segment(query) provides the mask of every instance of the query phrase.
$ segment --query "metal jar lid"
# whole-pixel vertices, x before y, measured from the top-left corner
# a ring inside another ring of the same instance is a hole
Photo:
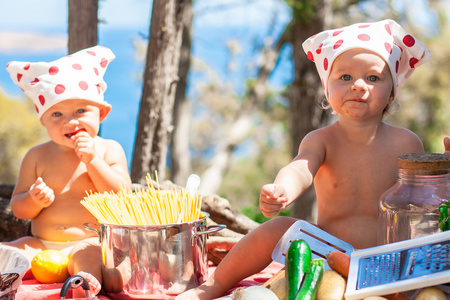
[[[448,155],[437,153],[411,153],[398,156],[397,160],[400,172],[405,173],[413,174],[434,175],[444,174],[450,172],[450,156]]]

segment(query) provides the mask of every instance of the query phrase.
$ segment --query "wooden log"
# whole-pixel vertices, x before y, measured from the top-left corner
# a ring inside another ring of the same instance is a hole
[[[259,224],[243,214],[234,209],[229,201],[216,195],[211,195],[203,197],[202,202],[202,210],[207,212],[210,214],[210,218],[219,224],[223,224],[227,226],[227,228],[238,233],[245,234],[256,228]]]
[[[245,235],[234,231],[227,228],[221,230],[209,235],[210,236],[227,237],[231,238],[235,238],[239,239],[243,237]],[[211,226],[218,225],[215,221],[210,218],[208,218],[207,221],[207,226]],[[219,225],[223,225],[225,224],[221,224]]]
[[[19,238],[24,236],[31,235],[30,220],[20,220],[14,216],[11,210],[10,205],[10,199],[6,198],[0,197],[0,242],[11,241]]]
[[[10,199],[13,192],[15,186],[10,184],[0,184],[0,198],[5,198]]]

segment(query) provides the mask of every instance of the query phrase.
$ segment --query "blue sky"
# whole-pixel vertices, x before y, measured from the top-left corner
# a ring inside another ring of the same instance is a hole
[[[4,38],[7,33],[11,37],[10,33],[32,33],[40,35],[44,34],[48,37],[58,37],[64,40],[67,29],[67,1],[57,0],[44,0],[40,1],[30,0],[0,1],[0,52],[14,48],[21,51],[31,50],[34,46],[40,49],[37,45],[26,43],[17,43],[13,45]],[[195,11],[202,15],[195,19],[196,25],[203,27],[219,27],[226,26],[235,27],[264,26],[271,17],[272,11],[280,9],[287,12],[285,4],[280,0],[212,0],[195,1]],[[151,0],[99,0],[99,19],[105,21],[99,28],[116,29],[142,29],[146,33],[148,32],[151,9]],[[54,43],[47,46],[61,47],[61,44]],[[289,18],[289,14],[285,14],[283,18]]]
[[[43,51],[54,51],[58,49],[64,52],[66,51],[67,29],[67,1],[57,0],[45,0],[41,1],[27,0],[17,0],[13,1],[1,1],[0,6],[0,52],[17,51],[24,52],[36,50]],[[144,29],[148,32],[151,7],[151,1],[143,0],[129,0],[125,1],[115,0],[101,0],[99,4],[99,19],[106,21],[99,28],[106,28],[110,30],[115,28],[128,29]],[[42,45],[31,43],[26,39],[20,39],[20,36],[28,33],[37,35],[42,40],[32,39]],[[12,38],[16,43],[9,42],[5,37]],[[52,41],[46,45],[42,41]]]
[[[2,1],[0,5],[1,11],[0,27],[3,29],[10,28],[20,30],[29,30],[32,28],[39,30],[55,29],[63,25],[66,26],[67,20],[67,1],[55,0],[44,0],[40,1],[30,0],[14,0],[16,1],[6,2]],[[151,8],[151,1],[145,0],[129,0],[125,1],[115,0],[100,0],[99,5],[99,19],[107,18],[109,26],[122,28],[126,27],[133,28],[143,25],[148,25],[148,18]]]

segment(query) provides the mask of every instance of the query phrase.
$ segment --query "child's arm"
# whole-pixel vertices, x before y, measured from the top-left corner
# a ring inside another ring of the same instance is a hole
[[[273,217],[283,210],[294,201],[307,189],[311,186],[314,177],[325,158],[325,148],[322,139],[322,134],[316,132],[312,132],[304,138],[299,148],[299,153],[294,160],[280,170],[277,175],[273,184],[263,185],[260,196],[260,208],[264,216],[269,217]]]
[[[112,191],[116,192],[121,188],[131,188],[131,180],[128,173],[126,158],[124,151],[120,144],[118,142],[111,140],[102,140],[103,146],[106,148],[104,157],[98,154],[95,148],[95,139],[91,138],[86,132],[78,132],[75,138],[75,151],[80,158],[86,165],[88,173],[98,192],[107,191]]]
[[[20,219],[33,219],[40,213],[42,209],[51,205],[55,198],[53,190],[45,184],[41,177],[36,178],[36,160],[33,153],[33,149],[28,152],[23,161],[19,173],[19,177],[11,198],[11,208],[15,216]]]

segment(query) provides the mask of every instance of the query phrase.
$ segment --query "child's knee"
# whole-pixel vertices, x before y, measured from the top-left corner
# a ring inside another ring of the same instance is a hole
[[[95,268],[101,265],[101,247],[98,241],[92,240],[86,239],[88,240],[83,240],[76,244],[71,251],[69,255],[70,260],[69,261],[69,271],[77,268],[75,266],[83,265],[84,266],[91,266]]]

